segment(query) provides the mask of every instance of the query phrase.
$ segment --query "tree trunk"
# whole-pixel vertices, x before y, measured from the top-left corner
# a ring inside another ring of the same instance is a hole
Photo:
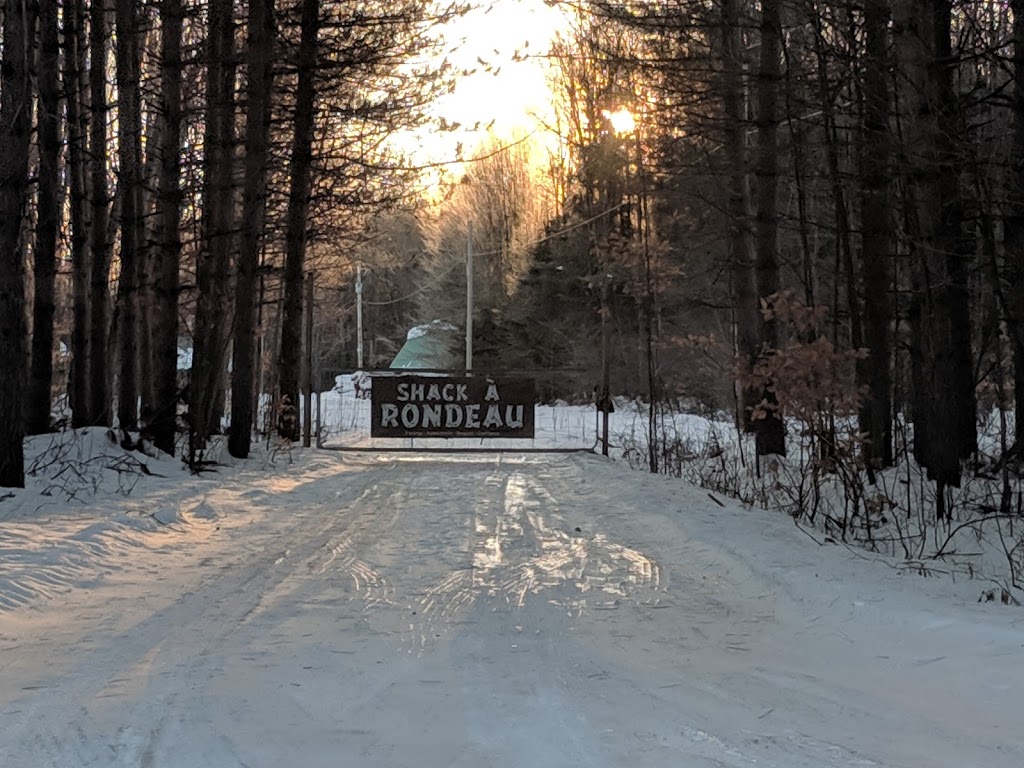
[[[315,83],[317,44],[319,29],[319,0],[302,0],[301,28],[294,132],[290,170],[290,185],[285,238],[286,257],[284,274],[285,292],[280,359],[280,394],[290,398],[292,404],[297,404],[302,348],[302,309],[307,217],[309,203],[315,108]],[[297,433],[290,439],[298,439]]]
[[[21,233],[27,191],[32,105],[31,65],[34,45],[33,4],[25,2],[8,3],[4,17],[3,58],[0,70],[0,179],[0,487],[24,487],[23,408],[25,384],[26,345],[25,286]]]
[[[951,373],[949,405],[953,420],[952,438],[955,442],[955,450],[960,459],[967,459],[977,451],[977,406],[969,277],[976,248],[974,235],[965,224],[965,201],[962,185],[964,158],[962,146],[966,129],[954,85],[954,73],[960,64],[952,49],[952,0],[933,0],[936,65],[930,71],[940,108],[937,117],[939,128],[939,189],[945,240],[942,246],[948,276],[946,302],[950,316],[951,333],[946,351],[949,357],[939,363],[938,371]]]
[[[181,49],[183,22],[182,0],[161,0],[160,109],[162,116],[159,173],[157,184],[157,227],[153,298],[153,365],[155,385],[154,413],[149,414],[149,429],[157,448],[169,454],[174,455],[178,396],[177,383],[178,313],[179,266],[181,248],[180,221],[182,194],[180,187],[181,166],[182,86],[182,62]]]
[[[797,208],[797,226],[801,247],[800,278],[803,290],[804,302],[808,307],[815,305],[817,292],[817,270],[815,266],[815,249],[811,247],[810,234],[811,225],[808,213],[808,194],[806,178],[808,171],[806,150],[808,129],[799,118],[799,114],[794,103],[793,69],[790,64],[789,49],[784,47],[786,86],[783,91],[786,101],[786,120],[792,148],[790,157],[792,165],[793,191]],[[807,342],[814,341],[818,333],[813,329],[809,329],[803,338]]]
[[[108,238],[107,131],[106,71],[107,51],[107,37],[106,0],[92,0],[90,15],[90,71],[89,76],[91,101],[90,146],[89,154],[91,207],[90,242],[91,267],[89,300],[90,308],[90,399],[89,420],[92,425],[109,426],[111,422],[111,407],[108,346],[110,246]]]
[[[152,424],[157,402],[155,371],[155,360],[156,352],[153,345],[155,310],[154,286],[159,232],[159,213],[157,198],[163,142],[162,133],[164,116],[155,109],[151,109],[144,130],[146,145],[140,188],[140,248],[139,252],[137,316],[138,360],[139,416],[148,439],[152,440]]]
[[[143,220],[139,207],[141,200],[141,120],[139,42],[138,19],[135,0],[116,0],[116,68],[118,92],[118,185],[122,196],[120,210],[120,265],[117,297],[119,326],[118,383],[118,422],[123,434],[136,429],[138,420],[138,330],[137,325],[139,257]]]
[[[970,320],[966,279],[969,249],[963,233],[963,217],[955,136],[961,128],[951,81],[950,0],[933,0],[925,14],[913,0],[902,0],[894,23],[906,85],[903,96],[908,122],[905,152],[907,156],[907,193],[910,197],[913,261],[910,306],[915,458],[926,469],[931,480],[958,488],[961,476],[961,462],[974,450],[975,408],[970,342]]]
[[[891,213],[893,203],[890,182],[892,141],[889,128],[890,110],[888,82],[890,63],[888,29],[890,14],[890,0],[866,0],[864,11],[866,57],[863,74],[864,111],[863,144],[861,155],[861,214],[865,336],[868,357],[861,369],[864,375],[859,384],[869,387],[859,415],[859,430],[867,436],[866,454],[875,468],[890,467],[893,461],[892,438],[892,405],[891,340],[890,261],[893,257],[893,223]]]
[[[1011,0],[1013,18],[1013,77],[1014,87],[1012,97],[1013,131],[1013,144],[1009,184],[1011,191],[1008,202],[1008,212],[1004,220],[1004,239],[1011,281],[1008,312],[1014,353],[1015,382],[1015,451],[1024,451],[1024,383],[1024,0]]]
[[[249,456],[253,427],[254,362],[256,331],[256,284],[266,205],[266,181],[272,99],[273,53],[275,33],[273,0],[250,0],[248,24],[248,54],[247,115],[245,146],[245,174],[242,211],[244,224],[240,236],[235,297],[232,374],[231,427],[229,438],[229,451],[235,458],[245,458]]]
[[[829,63],[824,46],[825,36],[820,14],[814,13],[815,30],[814,43],[818,69],[817,75],[827,159],[828,175],[836,232],[834,237],[836,266],[842,265],[850,327],[850,343],[853,349],[861,349],[863,344],[863,334],[857,274],[852,250],[850,218],[846,200],[840,156],[840,142],[836,123],[835,96],[829,82]]]
[[[39,167],[36,238],[33,251],[34,267],[34,291],[30,374],[25,418],[27,434],[41,434],[50,430],[55,302],[56,251],[62,217],[60,205],[60,157],[61,151],[60,124],[58,0],[39,0],[40,48],[38,70],[38,110],[37,119]]]
[[[761,0],[761,51],[758,84],[758,106],[757,125],[758,147],[757,173],[758,185],[758,206],[756,228],[756,282],[760,303],[768,307],[780,288],[778,249],[778,220],[777,207],[778,185],[778,94],[781,77],[781,26],[779,0]],[[768,404],[764,417],[757,422],[755,433],[756,454],[760,456],[773,454],[786,455],[784,426],[772,382],[766,382],[760,397]],[[773,355],[779,344],[778,326],[774,318],[768,317],[761,322],[761,354]]]
[[[933,472],[933,467],[941,467],[943,477],[959,474],[959,461],[955,458],[938,464],[933,447],[936,437],[949,424],[938,421],[943,415],[936,412],[936,393],[931,376],[934,370],[931,325],[946,319],[932,312],[934,296],[928,290],[928,269],[935,261],[933,241],[937,227],[938,204],[935,200],[933,158],[923,155],[925,149],[937,143],[934,134],[935,128],[931,113],[934,100],[928,88],[927,71],[933,56],[929,14],[918,15],[917,4],[911,0],[900,0],[896,7],[894,29],[900,70],[905,73],[905,86],[900,96],[905,112],[904,148],[906,180],[905,193],[909,199],[908,233],[911,249],[911,287],[908,310],[912,338],[910,346],[912,419],[914,426],[914,455],[922,466]],[[949,335],[948,324],[935,331]],[[936,283],[942,275],[935,275]]]
[[[89,251],[88,193],[86,167],[86,127],[87,94],[84,78],[87,45],[86,41],[84,0],[68,0],[63,14],[64,48],[64,84],[67,109],[68,149],[69,210],[71,231],[70,248],[72,267],[73,318],[71,345],[72,363],[69,387],[69,399],[72,410],[72,426],[78,428],[91,424],[89,387],[90,379],[90,335],[89,287],[91,282],[91,263]]]
[[[193,452],[201,450],[217,428],[216,418],[217,390],[225,363],[224,330],[228,314],[230,253],[232,241],[234,190],[233,173],[234,74],[235,66],[233,4],[231,0],[211,0],[209,11],[209,29],[206,49],[207,61],[207,117],[204,142],[203,241],[197,264],[197,283],[198,289],[189,410]]]
[[[164,116],[158,87],[143,93],[143,105],[149,105],[148,113],[142,123],[142,134],[145,138],[139,189],[139,212],[140,220],[139,237],[137,319],[137,359],[140,430],[151,443],[154,438],[152,424],[157,408],[157,389],[154,342],[156,310],[155,305],[155,274],[159,252],[160,212],[158,203],[160,170],[162,158]],[[139,43],[147,51],[155,51],[163,30],[158,23],[159,3],[143,6],[137,22],[140,34]],[[159,74],[159,61],[148,63],[149,70]]]
[[[722,94],[725,119],[725,148],[729,159],[727,212],[729,232],[730,271],[735,308],[736,348],[739,379],[737,384],[738,400],[738,421],[742,428],[750,430],[752,407],[760,400],[761,390],[750,388],[747,380],[759,350],[760,322],[754,266],[750,203],[750,185],[746,144],[746,122],[743,73],[742,0],[723,0],[723,57]]]

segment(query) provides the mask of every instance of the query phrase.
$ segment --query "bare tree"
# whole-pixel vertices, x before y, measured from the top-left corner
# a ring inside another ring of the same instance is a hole
[[[27,191],[32,106],[31,65],[34,49],[34,5],[26,1],[7,4],[4,15],[2,65],[0,69],[0,158],[0,487],[24,487],[23,406],[26,355],[25,286],[21,234]]]
[[[910,307],[915,457],[941,489],[946,485],[959,486],[962,460],[974,450],[975,408],[970,340],[970,318],[967,289],[967,259],[956,140],[960,127],[952,83],[951,20],[949,0],[933,0],[924,14],[916,2],[901,0],[894,19],[900,64],[906,83],[902,97],[906,127],[905,147],[913,264]],[[939,492],[939,516],[943,516],[944,493]]]
[[[91,264],[89,302],[90,338],[88,359],[90,364],[89,387],[90,404],[88,422],[94,425],[111,425],[110,377],[107,356],[109,313],[109,279],[111,251],[108,235],[109,209],[107,174],[108,170],[107,131],[107,47],[108,37],[107,0],[92,0],[90,11],[90,29],[89,36],[90,58],[89,80],[91,104],[89,132],[89,159],[91,219],[90,224],[90,250]]]
[[[1024,0],[1012,0],[1011,5],[1013,16],[1013,91],[1012,95],[1013,139],[1009,185],[1011,191],[1007,213],[1004,217],[1005,241],[1011,283],[1009,295],[1009,316],[1011,325],[1016,379],[1015,420],[1017,427],[1017,452],[1024,450],[1024,433],[1019,425],[1024,425],[1024,388],[1021,384],[1024,379]]]
[[[286,254],[284,272],[285,288],[281,340],[279,375],[281,395],[290,397],[292,403],[298,402],[300,368],[302,364],[303,281],[304,277],[312,159],[312,148],[316,114],[315,108],[316,90],[315,81],[320,15],[320,0],[302,0],[301,9],[298,73],[289,179],[289,191],[285,241]],[[298,439],[298,434],[292,434],[291,439]]]
[[[778,249],[778,182],[779,172],[778,149],[778,98],[781,78],[781,56],[782,36],[780,10],[780,0],[761,0],[760,68],[757,85],[758,102],[757,119],[758,154],[757,163],[758,201],[756,228],[756,284],[761,305],[768,307],[780,288]],[[767,407],[755,425],[757,455],[785,454],[784,426],[772,385],[767,382],[761,396]],[[763,354],[773,354],[779,345],[778,326],[770,315],[762,319],[760,340]]]
[[[146,143],[142,169],[139,210],[141,219],[140,226],[137,308],[138,369],[140,430],[152,439],[150,428],[156,409],[157,396],[153,362],[156,356],[154,348],[155,291],[159,230],[159,209],[157,205],[157,194],[160,175],[163,117],[159,110],[159,90],[155,89],[148,94],[144,94],[144,104],[148,101],[148,108],[142,128]],[[156,63],[151,63],[147,55],[147,69],[159,73],[158,53]],[[151,20],[147,18],[144,24],[158,29],[154,16]]]
[[[743,39],[741,28],[743,0],[722,0],[722,64],[721,89],[725,140],[724,144],[729,160],[727,215],[729,219],[729,252],[732,287],[735,304],[735,333],[737,357],[742,373],[748,374],[759,351],[760,321],[754,265],[754,248],[751,221],[749,166],[746,145],[746,124]],[[745,384],[738,384],[738,419],[744,427],[751,427],[752,407],[760,400],[761,391],[751,392]]]
[[[178,312],[179,267],[181,248],[181,209],[182,201],[181,180],[182,80],[182,43],[183,15],[182,0],[161,0],[160,109],[162,124],[160,131],[159,168],[157,183],[157,212],[152,325],[154,334],[152,363],[155,385],[153,413],[149,414],[149,428],[157,448],[170,454],[174,453],[178,396],[177,383]]]
[[[253,411],[255,339],[257,330],[256,281],[265,221],[273,76],[273,54],[275,39],[274,0],[250,0],[248,22],[246,126],[242,214],[245,225],[240,233],[235,296],[232,372],[231,425],[229,440],[230,454],[238,458],[247,458],[250,449],[254,416]]]
[[[485,328],[488,319],[503,315],[509,308],[516,287],[529,268],[535,242],[542,236],[545,224],[556,213],[547,202],[549,195],[536,160],[541,148],[525,139],[508,143],[493,139],[483,145],[467,164],[466,174],[433,216],[421,215],[420,225],[428,253],[426,267],[432,277],[417,295],[421,315],[427,320],[440,319],[459,324],[465,313],[465,270],[457,267],[465,264],[471,231],[474,279],[474,307],[478,330]]]
[[[864,7],[866,59],[863,66],[864,115],[861,172],[861,214],[865,336],[868,353],[866,364],[861,367],[868,389],[860,415],[860,430],[868,436],[867,453],[876,467],[883,468],[892,465],[892,388],[890,324],[892,320],[890,263],[893,257],[893,233],[891,175],[892,136],[889,129],[891,110],[888,85],[891,62],[888,30],[891,13],[890,0],[867,0]]]
[[[62,217],[60,205],[60,156],[61,152],[59,63],[60,53],[57,0],[39,0],[40,48],[38,62],[37,128],[39,161],[36,238],[33,250],[34,270],[34,291],[30,373],[25,417],[27,434],[37,434],[49,431],[52,394],[56,260],[58,239]]]
[[[119,273],[117,299],[118,335],[118,422],[123,434],[136,428],[138,419],[138,295],[140,247],[144,233],[141,207],[142,167],[139,26],[136,0],[116,0],[116,68],[118,91],[118,181],[121,198],[119,213],[120,225]]]
[[[218,392],[226,364],[226,328],[229,306],[230,255],[233,239],[235,190],[233,180],[235,46],[235,26],[232,0],[210,0],[206,46],[207,104],[204,140],[203,219],[203,240],[196,269],[198,291],[194,332],[194,353],[190,383],[189,416],[193,439],[190,448],[193,452],[201,450],[210,436],[216,431]]]
[[[70,253],[72,265],[73,302],[71,347],[72,365],[69,386],[69,399],[72,410],[72,427],[82,427],[89,423],[90,401],[90,327],[89,292],[91,280],[91,263],[89,251],[89,196],[86,171],[88,90],[85,82],[87,43],[85,0],[67,0],[63,9],[64,59],[64,87],[67,115],[67,172],[69,191],[70,239]]]

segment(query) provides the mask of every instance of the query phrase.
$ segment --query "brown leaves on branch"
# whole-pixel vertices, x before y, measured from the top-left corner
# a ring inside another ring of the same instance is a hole
[[[763,400],[753,407],[752,418],[756,420],[765,418],[769,412],[777,410],[808,425],[816,423],[820,417],[841,417],[855,415],[865,394],[856,384],[855,370],[857,361],[865,357],[866,351],[837,348],[824,333],[828,312],[826,307],[805,305],[792,291],[786,290],[774,294],[761,304],[764,320],[774,320],[779,324],[780,338],[787,339],[779,349],[762,348],[751,372],[740,371],[738,377],[743,385],[774,393],[777,404]]]

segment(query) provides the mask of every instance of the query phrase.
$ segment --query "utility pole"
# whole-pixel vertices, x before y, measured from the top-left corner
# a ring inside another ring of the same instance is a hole
[[[357,369],[361,371],[363,367],[363,286],[361,272],[361,264],[357,268],[356,292],[357,298]]]
[[[306,352],[302,374],[303,404],[303,447],[311,447],[312,421],[313,340],[314,273],[310,271],[306,274],[305,287],[305,342]]]
[[[473,290],[474,286],[473,267],[473,256],[472,223],[467,224],[466,288],[466,361],[465,365],[467,374],[471,372],[473,363]]]

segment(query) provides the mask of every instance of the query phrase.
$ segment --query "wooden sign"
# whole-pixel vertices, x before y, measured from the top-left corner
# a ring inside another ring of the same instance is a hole
[[[497,379],[486,377],[459,377],[412,375],[374,376],[371,391],[371,437],[386,437],[480,438],[485,437],[534,438],[535,385],[531,379]]]

